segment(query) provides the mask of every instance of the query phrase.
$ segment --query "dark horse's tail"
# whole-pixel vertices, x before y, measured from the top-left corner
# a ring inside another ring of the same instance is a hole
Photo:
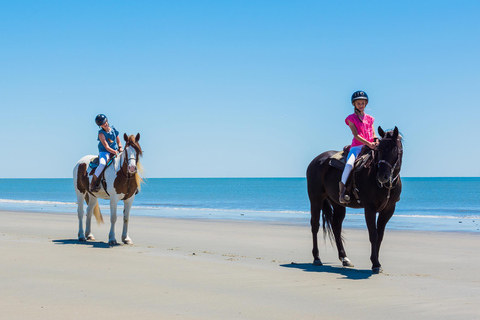
[[[331,225],[333,221],[333,209],[331,204],[329,200],[325,199],[322,205],[322,225],[324,237],[325,239],[327,235],[331,242],[335,241],[334,240],[334,236]]]

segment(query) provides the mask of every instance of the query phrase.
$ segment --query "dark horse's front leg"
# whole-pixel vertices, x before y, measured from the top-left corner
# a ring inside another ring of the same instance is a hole
[[[393,215],[395,210],[396,203],[395,202],[390,206],[389,206],[380,212],[379,213],[377,223],[377,241],[376,250],[377,260],[379,256],[380,247],[383,240],[385,229],[386,226],[388,222]],[[381,272],[381,268],[380,267],[379,272]]]
[[[392,203],[379,213],[377,222],[376,219],[376,208],[372,206],[365,208],[365,217],[368,230],[369,234],[369,238],[371,243],[371,253],[372,269],[373,273],[378,273],[382,272],[381,265],[379,261],[379,253],[381,244],[384,236],[385,228],[388,222],[393,215],[395,210],[396,203]]]
[[[383,236],[383,230],[380,236],[376,225],[376,207],[372,205],[370,206],[365,206],[365,218],[369,234],[369,238],[371,245],[371,254],[370,259],[372,263],[372,269],[373,273],[381,273],[381,265],[378,258],[380,244],[382,240]],[[383,229],[384,231],[385,226],[384,224]]]

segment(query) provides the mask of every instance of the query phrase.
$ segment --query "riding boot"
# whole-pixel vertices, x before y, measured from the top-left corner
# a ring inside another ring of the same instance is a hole
[[[100,189],[100,179],[98,179],[94,174],[92,177],[91,185],[90,183],[90,188],[91,192],[98,192]]]
[[[342,204],[348,204],[350,201],[350,197],[349,195],[345,195],[346,188],[343,182],[340,181],[339,184],[339,202]]]

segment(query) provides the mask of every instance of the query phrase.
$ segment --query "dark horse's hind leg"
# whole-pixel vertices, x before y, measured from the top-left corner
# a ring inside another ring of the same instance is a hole
[[[345,218],[346,212],[346,208],[338,204],[334,203],[332,205],[334,210],[333,215],[333,219],[331,223],[332,229],[334,235],[340,261],[342,261],[342,265],[346,267],[352,267],[354,266],[347,257],[343,244],[342,237],[342,225]]]
[[[323,199],[321,202],[313,201],[311,201],[311,219],[310,221],[311,225],[311,229],[313,241],[313,248],[312,253],[314,258],[314,262],[312,262],[316,265],[323,265],[320,259],[319,255],[318,244],[318,240],[317,238],[320,225],[320,220],[321,204],[323,203]]]

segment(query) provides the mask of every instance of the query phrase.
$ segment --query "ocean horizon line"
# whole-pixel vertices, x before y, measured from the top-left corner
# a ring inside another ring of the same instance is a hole
[[[282,177],[141,177],[146,180],[151,179],[306,179],[305,176],[292,177],[288,176]],[[480,179],[480,176],[401,176],[402,179],[476,179],[476,178]],[[55,178],[47,177],[0,177],[0,180],[18,180],[22,179],[26,180],[41,179],[74,179],[71,177],[53,177]]]

